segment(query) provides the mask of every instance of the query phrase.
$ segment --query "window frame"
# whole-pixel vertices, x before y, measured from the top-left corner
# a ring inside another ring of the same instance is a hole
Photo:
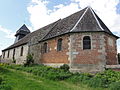
[[[13,59],[15,59],[15,51],[16,51],[14,47],[13,52]]]
[[[23,56],[23,53],[24,49],[22,45],[21,49],[20,56]]]
[[[5,50],[3,53],[3,58],[5,58]]]
[[[48,43],[46,41],[43,45],[43,53],[47,53],[48,51]]]
[[[8,50],[7,58],[9,58],[9,56],[10,50]]]
[[[62,51],[63,47],[62,49],[63,39],[61,38],[60,37],[57,41],[57,51]]]
[[[83,47],[83,50],[91,50],[92,49],[92,45],[91,42],[92,42],[91,36],[87,35],[86,36],[83,36],[83,40],[82,41],[83,44],[82,47]],[[88,39],[85,39],[85,38],[88,38]],[[88,43],[86,44],[86,43]],[[87,44],[89,44],[87,45]]]

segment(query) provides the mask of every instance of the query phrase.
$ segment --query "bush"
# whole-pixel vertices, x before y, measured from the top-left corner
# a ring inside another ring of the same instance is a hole
[[[28,66],[34,63],[33,57],[30,53],[29,55],[28,53],[26,63],[25,62],[24,66]]]
[[[96,76],[94,77],[100,78],[106,81],[106,84],[109,84],[113,82],[117,82],[120,81],[120,72],[115,71],[111,70],[107,70],[101,73],[96,74]]]
[[[65,64],[59,67],[61,68],[59,69],[63,69],[65,71],[69,71],[69,65]]]
[[[120,90],[120,82],[114,82],[110,84],[110,88],[108,89],[113,90]]]

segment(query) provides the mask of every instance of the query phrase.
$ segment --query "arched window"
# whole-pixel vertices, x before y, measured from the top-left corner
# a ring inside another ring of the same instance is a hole
[[[8,53],[7,58],[9,58],[9,53],[10,51],[8,49]]]
[[[46,42],[45,41],[43,48],[43,52],[46,53],[47,53],[48,46]]]
[[[13,59],[15,59],[15,49],[13,49]]]
[[[3,53],[3,58],[5,58],[5,50]]]
[[[21,48],[20,56],[23,56],[23,45]]]
[[[62,49],[62,39],[58,39],[57,46],[57,51],[61,51]]]
[[[89,36],[85,36],[83,39],[83,47],[84,51],[86,49],[91,49],[91,40]]]

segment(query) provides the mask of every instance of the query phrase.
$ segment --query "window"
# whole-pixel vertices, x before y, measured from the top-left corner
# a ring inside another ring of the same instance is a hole
[[[91,49],[91,40],[89,36],[85,36],[83,39],[83,47],[84,51],[86,49]]]
[[[13,59],[15,59],[15,49],[13,49]]]
[[[9,53],[10,51],[8,49],[8,53],[7,58],[9,58]]]
[[[5,52],[3,52],[3,58],[5,58]]]
[[[46,42],[45,41],[43,48],[43,52],[46,53],[47,53],[48,46]]]
[[[57,51],[61,51],[62,49],[62,39],[58,39],[57,46]]]
[[[21,48],[20,56],[23,56],[23,45]]]

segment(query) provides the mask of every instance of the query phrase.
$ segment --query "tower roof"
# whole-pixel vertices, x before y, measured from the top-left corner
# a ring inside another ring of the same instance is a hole
[[[22,34],[25,35],[29,33],[30,33],[30,31],[24,23],[23,26],[19,28],[20,29],[16,32],[15,36]]]

